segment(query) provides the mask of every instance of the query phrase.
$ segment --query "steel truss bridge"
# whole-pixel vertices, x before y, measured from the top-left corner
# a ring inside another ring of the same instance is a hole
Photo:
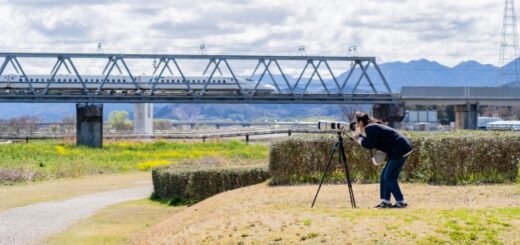
[[[0,102],[77,103],[240,103],[276,104],[399,104],[399,96],[393,93],[374,57],[316,56],[272,56],[250,55],[193,55],[171,54],[108,54],[80,53],[0,53],[0,77],[9,74],[5,71],[11,67],[19,77],[25,88],[21,90],[0,88]],[[48,70],[49,79],[38,84],[30,78],[35,74],[27,72],[25,61],[25,60],[44,60],[55,63]],[[203,62],[207,65],[201,72],[205,78],[202,89],[193,90],[193,84],[189,83],[185,68],[181,66],[181,62]],[[233,93],[219,94],[211,93],[210,81],[217,76],[217,72],[223,75],[222,70],[226,71],[236,84],[237,91]],[[143,89],[143,82],[136,79],[136,72],[129,62],[137,60],[143,62],[157,62],[153,70],[152,79],[146,81],[148,89]],[[240,77],[232,62],[237,62],[242,65],[248,62],[256,65],[249,68],[254,71],[247,76],[256,84],[253,90],[245,90],[236,78]],[[181,77],[184,88],[176,93],[164,93],[159,85],[160,80],[166,74]],[[57,83],[57,77],[61,70],[75,77],[75,82],[65,82],[81,86],[80,92],[60,91],[54,87]],[[118,93],[108,93],[106,87],[110,83],[109,78],[117,74],[129,77],[124,84],[126,89],[130,84],[132,92]],[[105,63],[104,68],[94,74],[81,72],[77,64],[80,60],[94,60]],[[291,81],[284,69],[283,62],[300,62],[305,64],[299,73],[298,77]],[[258,87],[267,84],[273,87],[273,92],[268,94],[257,93]],[[84,78],[89,75],[96,75],[102,78],[95,83],[95,88]],[[333,71],[332,64],[336,64],[343,63],[343,69]],[[320,93],[310,89],[311,85],[320,87]],[[304,77],[309,71],[312,75]]]

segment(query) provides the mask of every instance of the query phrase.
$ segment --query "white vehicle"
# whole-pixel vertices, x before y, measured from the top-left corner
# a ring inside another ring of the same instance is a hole
[[[185,82],[181,76],[162,76],[156,82],[156,77],[152,76],[135,76],[135,84],[129,76],[117,75],[108,77],[103,84],[105,76],[87,75],[81,77],[87,89],[91,90],[95,90],[103,83],[101,90],[110,92],[135,91],[139,90],[144,91],[151,90],[155,85],[155,91],[161,93],[169,93],[184,92],[188,91],[188,85],[191,90],[196,92],[205,89],[205,93],[230,93],[241,92],[234,77],[213,77],[208,84],[207,77],[185,77]],[[54,91],[83,91],[83,86],[78,77],[74,75],[56,75],[51,83],[47,85],[51,79],[51,75],[29,75],[27,78],[34,89],[44,89],[48,86],[49,92]],[[0,78],[0,90],[22,90],[30,88],[24,76],[18,75],[2,75]],[[255,90],[256,82],[250,79],[236,78],[243,92],[250,93]],[[271,94],[275,89],[270,85],[257,85],[256,94]]]

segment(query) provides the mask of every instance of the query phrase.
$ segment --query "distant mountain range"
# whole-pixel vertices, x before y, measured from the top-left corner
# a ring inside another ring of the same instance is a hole
[[[402,86],[485,86],[489,87],[498,86],[499,67],[488,64],[482,64],[476,61],[471,60],[462,62],[453,67],[449,67],[436,62],[423,59],[406,62],[394,62],[378,64],[392,90],[398,92]],[[385,91],[382,81],[374,67],[370,67],[367,72],[375,84],[378,91]],[[358,66],[351,76],[347,85],[347,91],[353,88],[361,74]],[[317,90],[324,91],[323,85],[315,77],[309,88],[315,91]],[[366,80],[362,80],[358,89],[369,91],[371,90]],[[340,85],[347,78],[348,71],[336,77]],[[332,80],[326,80],[325,83],[331,92],[335,90],[335,85]],[[302,79],[297,90],[302,90],[305,86],[307,79]],[[512,62],[505,66],[506,71],[510,71],[514,65]],[[294,77],[286,76],[292,85],[296,80]],[[263,81],[271,82],[270,77],[264,77]],[[281,76],[276,76],[277,81],[283,81]],[[282,85],[282,89],[287,87]]]
[[[453,67],[445,66],[434,61],[421,59],[408,62],[392,62],[379,65],[393,91],[398,92],[402,86],[497,86],[499,68],[489,64],[482,64],[475,61],[465,61]],[[314,117],[331,117],[338,118],[342,111],[337,106],[323,105],[212,105],[178,104],[174,105],[162,104],[156,104],[154,113],[156,118],[169,118],[182,120],[227,119],[238,121],[248,121],[261,119],[292,119]],[[46,121],[59,121],[66,116],[73,116],[75,112],[75,104],[17,104],[5,103],[0,105],[0,119],[6,119],[28,115],[39,117]],[[132,117],[133,106],[129,104],[105,104],[104,113],[106,119],[111,111],[118,110],[127,110]],[[361,73],[356,70],[347,84],[347,89],[352,89]],[[309,86],[312,91],[324,91],[323,85],[317,80],[313,80]],[[373,79],[378,91],[384,91],[384,87],[380,79]],[[360,90],[370,91],[368,83],[364,81],[359,85]],[[335,90],[333,81],[329,80],[325,82],[331,93]],[[377,78],[375,68],[370,68],[368,72],[372,78]],[[345,80],[347,73],[337,76],[340,83]],[[305,86],[307,79],[303,79],[299,87],[301,91]],[[296,78],[287,75],[290,84],[294,84]],[[510,83],[504,86],[519,86],[519,83]],[[288,90],[287,86],[280,86],[280,90]],[[506,69],[511,69],[513,63],[506,65]],[[270,78],[267,77],[263,80],[269,82]]]
[[[440,64],[434,61],[430,61],[425,59],[409,61],[408,63],[398,62],[387,63],[380,65],[381,70],[389,82],[392,89],[398,91],[403,86],[497,86],[499,68],[489,64],[481,64],[475,61],[465,61],[453,67],[448,67]],[[505,69],[511,69],[512,64],[508,64]],[[372,68],[371,73],[376,72]]]

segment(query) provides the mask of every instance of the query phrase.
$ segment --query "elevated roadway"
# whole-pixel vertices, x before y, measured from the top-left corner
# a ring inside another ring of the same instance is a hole
[[[407,105],[468,105],[472,104],[479,105],[516,106],[520,105],[520,88],[494,87],[425,87],[402,87],[398,99]]]

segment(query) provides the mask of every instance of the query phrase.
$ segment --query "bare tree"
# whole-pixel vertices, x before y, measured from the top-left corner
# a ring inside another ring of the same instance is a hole
[[[67,116],[62,118],[62,123],[64,131],[69,134],[70,133],[74,130],[76,122],[76,120],[74,116]]]
[[[486,106],[481,109],[481,114],[484,116],[498,116],[504,119],[509,120],[516,120],[520,119],[520,107],[516,106]]]
[[[109,115],[109,123],[112,128],[113,129],[117,131],[128,130],[132,129],[132,123],[128,118],[128,112],[126,111],[112,111]]]
[[[158,130],[170,130],[174,127],[173,126],[170,121],[171,120],[165,119],[157,119],[159,120],[154,120],[154,128]]]
[[[361,106],[357,104],[344,104],[346,105],[341,105],[339,106],[343,116],[343,118],[346,118],[350,122],[355,120],[355,115],[360,109],[361,111]]]
[[[7,121],[8,129],[13,131],[18,134],[19,133],[23,132],[28,133],[32,133],[36,131],[38,127],[38,123],[40,123],[41,119],[37,117],[31,116],[21,116],[23,117],[16,118],[12,118]]]

